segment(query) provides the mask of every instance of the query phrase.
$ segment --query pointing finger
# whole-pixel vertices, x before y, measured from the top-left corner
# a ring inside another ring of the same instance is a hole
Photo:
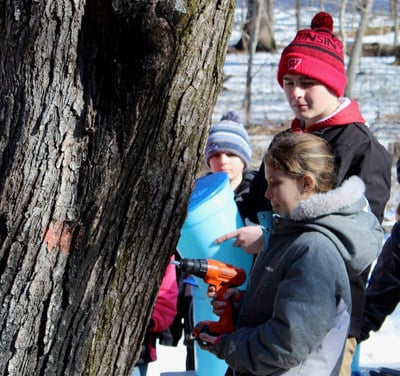
[[[222,236],[217,238],[214,242],[215,244],[219,244],[225,241],[230,239],[235,238],[239,235],[239,231],[237,230],[223,235]]]

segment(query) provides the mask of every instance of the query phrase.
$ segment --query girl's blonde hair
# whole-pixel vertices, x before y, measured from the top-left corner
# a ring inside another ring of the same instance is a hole
[[[326,192],[334,187],[336,180],[335,161],[329,143],[322,138],[309,133],[293,133],[288,131],[279,134],[275,136],[264,156],[264,163],[270,167],[277,169],[292,176],[300,178],[306,174],[312,175],[315,180],[315,188],[316,192]]]

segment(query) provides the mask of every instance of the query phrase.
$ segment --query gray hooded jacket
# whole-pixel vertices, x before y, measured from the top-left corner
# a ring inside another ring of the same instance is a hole
[[[314,195],[299,204],[288,218],[275,217],[268,248],[258,255],[251,275],[248,291],[245,296],[238,322],[238,329],[231,334],[222,336],[218,343],[210,347],[210,351],[226,361],[233,370],[233,375],[337,375],[339,370],[350,319],[351,300],[348,271],[360,273],[375,259],[382,245],[383,231],[375,216],[371,213],[364,195],[365,186],[360,178],[353,176],[340,187],[323,194]]]

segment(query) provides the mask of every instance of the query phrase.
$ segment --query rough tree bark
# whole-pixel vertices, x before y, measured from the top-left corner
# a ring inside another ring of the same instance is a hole
[[[227,41],[233,20],[234,0],[175,0],[134,1],[128,0],[40,0],[36,1],[4,0],[0,6],[0,172],[0,374],[8,375],[126,375],[135,361],[165,267],[178,239],[193,181],[200,165],[211,116],[220,88]]]

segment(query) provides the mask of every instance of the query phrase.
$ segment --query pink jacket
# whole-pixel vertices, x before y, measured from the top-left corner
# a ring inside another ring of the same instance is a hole
[[[152,316],[152,320],[155,324],[152,328],[152,333],[162,332],[168,328],[172,323],[177,313],[178,286],[177,282],[176,269],[175,265],[169,264],[163,277],[157,299]],[[153,361],[157,359],[155,345],[151,342],[149,348],[150,352],[150,356]],[[174,260],[174,256],[172,256],[170,260]]]

